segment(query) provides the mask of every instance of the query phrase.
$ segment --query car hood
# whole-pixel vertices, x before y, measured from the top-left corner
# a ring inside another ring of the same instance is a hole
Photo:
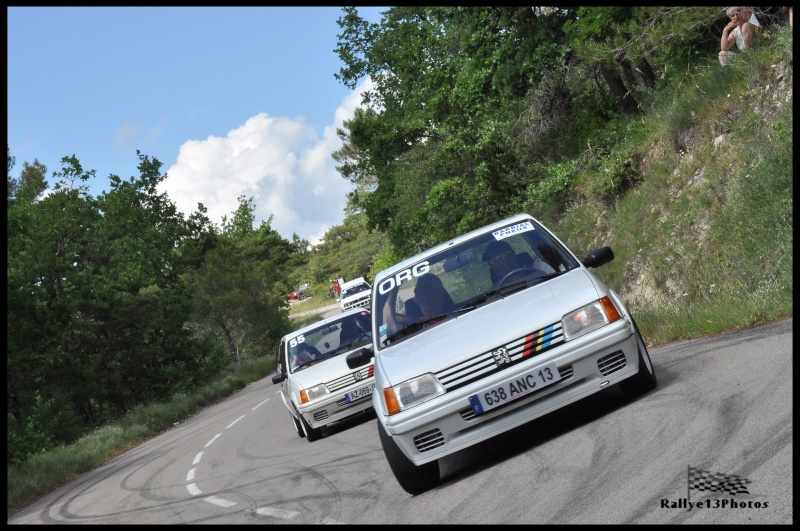
[[[388,379],[388,385],[395,385],[424,373],[434,373],[471,358],[477,353],[489,351],[527,334],[558,322],[567,313],[593,301],[606,294],[606,287],[586,269],[577,268],[544,283],[519,291],[428,329],[397,344],[379,351],[378,360],[382,372]]]
[[[301,388],[307,388],[322,383],[326,383],[343,376],[351,374],[360,370],[348,368],[346,359],[347,355],[353,352],[369,345],[369,342],[362,345],[348,350],[338,354],[334,357],[312,365],[304,369],[290,375]]]

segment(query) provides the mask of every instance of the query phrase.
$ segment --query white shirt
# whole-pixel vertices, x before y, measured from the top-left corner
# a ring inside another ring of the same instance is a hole
[[[736,26],[734,29],[734,34],[737,47],[739,50],[743,51],[747,48],[740,26]],[[757,27],[761,27],[760,23],[756,17],[757,16],[753,13],[749,19],[749,23]]]

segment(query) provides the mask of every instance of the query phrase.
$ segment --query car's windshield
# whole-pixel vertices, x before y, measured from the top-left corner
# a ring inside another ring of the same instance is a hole
[[[531,219],[514,224],[493,232],[488,232],[437,254],[431,255],[383,280],[377,286],[376,325],[378,332],[378,349],[384,348],[459,315],[512,293],[550,279],[578,265],[574,258],[540,225]]]
[[[354,295],[361,292],[370,290],[369,284],[364,283],[359,284],[343,290],[342,293],[342,297],[346,298],[347,297]]]
[[[371,342],[371,324],[369,312],[365,310],[347,315],[338,320],[305,330],[290,338],[286,341],[290,370],[291,374],[327,359],[350,351]]]

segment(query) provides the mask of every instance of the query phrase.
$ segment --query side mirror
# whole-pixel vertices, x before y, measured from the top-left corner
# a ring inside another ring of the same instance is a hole
[[[346,356],[346,361],[349,368],[354,369],[369,364],[373,357],[373,346],[369,345]]]
[[[282,382],[287,378],[286,373],[282,372],[273,376],[272,379],[273,384],[278,384]]]
[[[583,259],[580,261],[587,267],[596,268],[606,264],[614,260],[614,254],[611,248],[606,246],[592,251]]]

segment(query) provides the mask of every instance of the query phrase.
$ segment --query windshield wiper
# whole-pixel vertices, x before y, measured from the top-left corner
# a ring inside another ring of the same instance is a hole
[[[414,333],[441,320],[450,314],[442,314],[420,321],[412,323],[402,329],[387,337],[386,341],[390,342]]]
[[[536,285],[553,278],[562,275],[567,271],[556,271],[556,272],[545,274],[541,276],[537,277],[530,281],[528,285],[530,287]]]
[[[341,352],[348,350],[352,350],[371,341],[371,337],[365,336],[367,335],[362,335],[359,339],[338,347],[331,352],[325,356],[325,359],[332,357],[336,355]]]

